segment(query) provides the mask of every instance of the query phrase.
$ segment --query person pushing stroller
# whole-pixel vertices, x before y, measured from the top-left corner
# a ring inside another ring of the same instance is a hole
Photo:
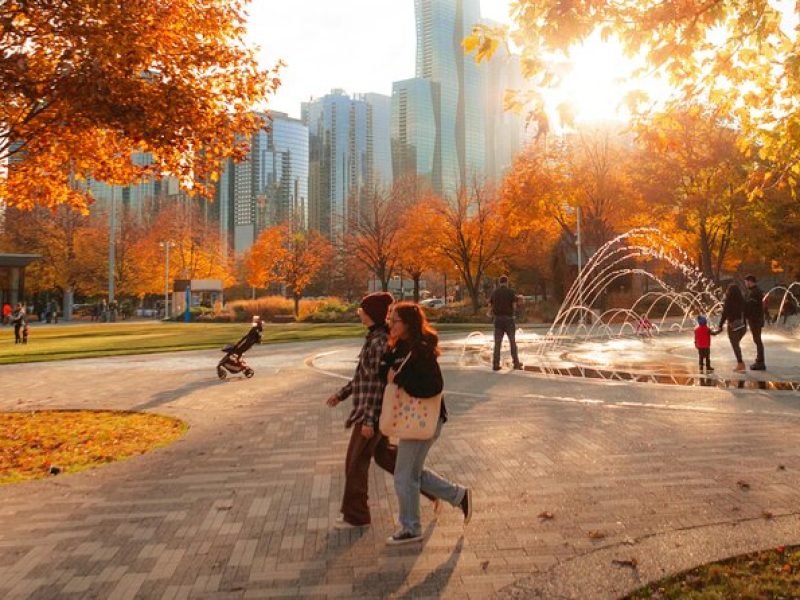
[[[248,351],[254,345],[262,342],[263,324],[260,317],[254,315],[250,330],[239,341],[234,344],[229,344],[223,347],[222,351],[226,353],[224,357],[220,360],[217,366],[217,372],[219,379],[225,379],[228,373],[234,374],[243,373],[246,378],[250,378],[254,375],[254,371],[246,362],[243,357],[244,353]]]

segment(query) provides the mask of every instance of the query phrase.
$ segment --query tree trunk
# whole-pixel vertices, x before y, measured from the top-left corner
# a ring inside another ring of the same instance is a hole
[[[701,268],[703,275],[710,279],[714,279],[714,274],[713,263],[711,253],[710,242],[707,230],[705,224],[701,222],[700,227],[700,244]]]
[[[413,292],[413,298],[415,303],[419,303],[420,282],[421,274],[413,274],[412,276],[414,285]]]
[[[294,306],[294,315],[296,320],[299,319],[299,304],[301,297],[302,296],[294,292],[293,296]]]
[[[64,290],[63,299],[63,306],[62,310],[63,316],[63,320],[68,321],[72,320],[73,303],[74,295],[74,288],[70,286]]]

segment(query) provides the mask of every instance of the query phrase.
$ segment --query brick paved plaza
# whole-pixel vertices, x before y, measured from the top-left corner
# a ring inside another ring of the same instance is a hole
[[[2,410],[33,410],[43,408],[110,408],[153,411],[182,418],[192,426],[183,440],[147,455],[78,474],[0,488],[0,598],[140,598],[403,597],[455,597],[614,598],[663,575],[715,559],[780,544],[800,544],[800,393],[664,386],[544,378],[520,372],[493,373],[482,366],[459,366],[455,351],[443,357],[450,420],[429,459],[428,466],[475,489],[475,516],[465,530],[458,511],[446,506],[434,525],[429,504],[422,505],[426,539],[420,547],[386,548],[383,540],[393,532],[397,506],[391,479],[376,467],[370,475],[373,527],[357,531],[333,530],[343,483],[343,459],[348,436],[342,425],[348,406],[328,410],[324,401],[353,369],[359,342],[355,340],[257,347],[251,354],[256,377],[219,382],[213,369],[218,353],[210,351],[2,367]],[[800,373],[800,347],[790,348],[784,362]],[[637,569],[612,562],[636,558]],[[553,520],[539,519],[543,511],[553,512]]]

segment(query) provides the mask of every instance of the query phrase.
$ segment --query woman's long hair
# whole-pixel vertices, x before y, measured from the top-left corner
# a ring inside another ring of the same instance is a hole
[[[744,298],[741,291],[740,287],[735,283],[731,283],[727,288],[725,294],[725,301],[733,303],[738,305],[744,303]]]
[[[393,304],[390,310],[394,317],[400,319],[405,325],[409,336],[407,341],[411,346],[410,350],[425,353],[431,353],[435,356],[439,356],[440,352],[438,345],[438,334],[428,322],[423,310],[419,305],[412,302],[405,301]],[[390,346],[395,347],[400,340],[390,338]]]

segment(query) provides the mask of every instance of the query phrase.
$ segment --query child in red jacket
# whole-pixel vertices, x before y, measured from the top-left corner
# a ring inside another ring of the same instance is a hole
[[[698,324],[694,330],[695,347],[697,348],[699,361],[699,368],[702,373],[705,360],[705,372],[713,372],[710,362],[711,331],[708,326],[706,317],[701,315],[696,318]]]

